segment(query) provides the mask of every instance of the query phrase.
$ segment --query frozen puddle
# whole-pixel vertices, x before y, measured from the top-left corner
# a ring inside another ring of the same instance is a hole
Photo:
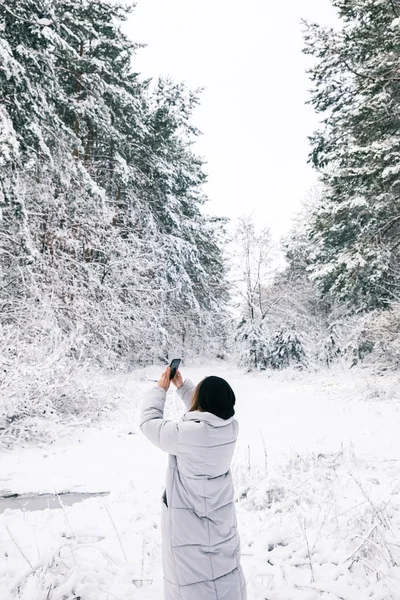
[[[69,506],[82,501],[92,498],[108,496],[110,492],[92,493],[72,493],[33,495],[8,495],[0,496],[0,514],[4,512],[8,509],[14,510],[35,511],[47,509],[60,509],[64,505]]]

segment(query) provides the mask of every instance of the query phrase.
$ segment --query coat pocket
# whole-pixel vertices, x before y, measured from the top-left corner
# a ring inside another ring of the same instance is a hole
[[[161,505],[161,539],[163,544],[171,544],[171,539],[169,517],[169,509],[162,498]]]
[[[170,508],[171,518],[171,542],[173,547],[176,547],[192,545],[209,545],[209,520],[205,517],[200,517],[191,509],[178,509]]]

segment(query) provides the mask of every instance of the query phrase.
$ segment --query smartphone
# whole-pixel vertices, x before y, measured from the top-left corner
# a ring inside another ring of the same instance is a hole
[[[170,368],[170,379],[171,381],[174,377],[178,369],[181,362],[181,359],[174,359],[171,361]]]

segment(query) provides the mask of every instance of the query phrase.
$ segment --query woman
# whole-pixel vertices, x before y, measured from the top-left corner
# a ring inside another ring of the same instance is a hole
[[[246,585],[240,562],[240,545],[234,503],[234,493],[230,466],[238,433],[238,424],[234,417],[235,395],[227,382],[219,377],[207,377],[195,387],[188,379],[184,382],[179,370],[172,380],[188,411],[178,423],[163,418],[166,395],[170,385],[170,369],[166,368],[157,385],[148,392],[144,401],[141,418],[141,430],[150,441],[169,454],[166,487],[162,501],[162,517],[161,526],[165,600],[246,600]]]

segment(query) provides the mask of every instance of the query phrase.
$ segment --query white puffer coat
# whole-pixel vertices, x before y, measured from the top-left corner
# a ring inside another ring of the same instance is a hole
[[[162,553],[164,577],[164,600],[246,600],[246,585],[240,562],[240,546],[234,502],[234,492],[230,467],[238,432],[238,424],[235,418],[224,420],[208,412],[195,411],[186,413],[180,422],[163,419],[166,392],[160,387],[154,387],[147,394],[143,405],[140,428],[143,433],[150,441],[170,455],[166,480],[166,489],[162,502]],[[190,409],[194,386],[188,379],[178,391],[188,411]]]

